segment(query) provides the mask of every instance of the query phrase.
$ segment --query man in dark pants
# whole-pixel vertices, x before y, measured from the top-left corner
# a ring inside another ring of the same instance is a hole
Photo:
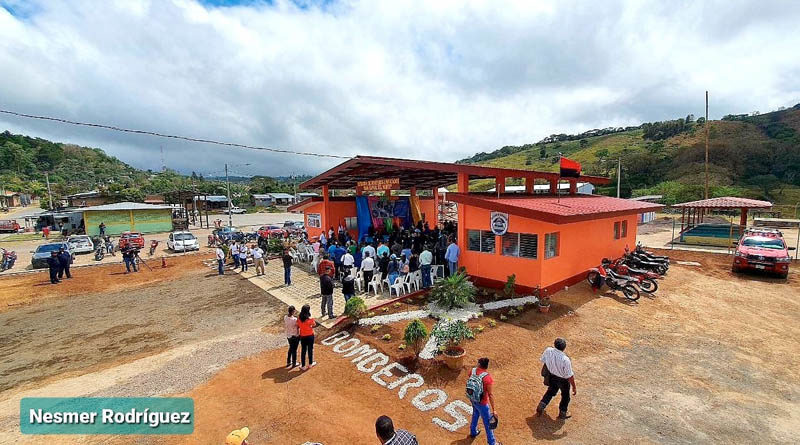
[[[58,275],[59,281],[65,274],[67,279],[71,279],[70,266],[72,261],[72,257],[70,253],[61,248],[58,255],[59,264],[59,268]]]
[[[60,269],[60,262],[58,256],[58,252],[52,250],[51,257],[47,259],[49,271],[50,280],[51,284],[56,284],[60,282],[58,278],[58,273]]]
[[[569,419],[568,406],[570,402],[570,385],[572,388],[572,394],[576,396],[576,386],[570,358],[563,352],[566,347],[566,340],[562,338],[557,338],[554,343],[555,348],[551,347],[546,348],[540,359],[549,372],[549,380],[548,389],[544,395],[536,409],[537,416],[541,415],[552,398],[561,390],[561,400],[559,406],[559,414],[558,419]]]

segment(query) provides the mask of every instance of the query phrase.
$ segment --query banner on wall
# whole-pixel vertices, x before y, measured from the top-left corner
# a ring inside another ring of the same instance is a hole
[[[375,191],[394,190],[399,189],[400,177],[394,178],[389,178],[365,181],[357,181],[357,187],[364,191]]]
[[[321,228],[322,224],[321,223],[321,214],[317,213],[311,213],[307,214],[307,223],[308,227],[313,228]]]
[[[384,197],[368,197],[369,213],[372,221],[372,225],[378,230],[383,229],[389,231],[395,228],[403,227],[409,225],[410,213],[410,207],[408,197],[402,197],[395,199],[388,199]]]

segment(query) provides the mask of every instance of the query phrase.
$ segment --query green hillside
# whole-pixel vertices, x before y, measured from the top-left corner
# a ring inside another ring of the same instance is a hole
[[[491,153],[481,153],[458,162],[549,171],[558,171],[558,153],[582,163],[584,173],[608,176],[616,182],[617,158],[622,160],[621,192],[624,197],[663,193],[668,204],[702,198],[704,180],[705,124],[702,118],[696,122],[691,115],[677,120],[649,123],[636,127],[595,130],[578,135],[553,135],[537,143],[504,147]],[[769,200],[781,205],[785,214],[793,214],[795,203],[800,202],[800,104],[791,108],[758,115],[728,115],[721,120],[709,122],[710,195],[715,196],[743,196]],[[489,181],[477,181],[472,185],[477,189],[487,189],[494,185]],[[614,194],[616,187],[600,187],[599,193]]]

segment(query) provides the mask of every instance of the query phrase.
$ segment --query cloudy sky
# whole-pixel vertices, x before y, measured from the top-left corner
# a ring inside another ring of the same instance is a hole
[[[529,143],[551,134],[703,114],[703,91],[711,90],[711,118],[757,110],[763,112],[800,102],[800,32],[800,3],[795,1],[513,1],[316,1],[154,0],[150,1],[0,0],[0,109],[268,147],[342,155],[366,154],[450,161],[509,145]],[[252,165],[232,168],[236,173],[282,175],[319,172],[341,161],[186,143],[0,116],[0,129],[101,148],[136,167],[159,169],[162,146],[167,166],[183,172],[219,173],[223,162]]]

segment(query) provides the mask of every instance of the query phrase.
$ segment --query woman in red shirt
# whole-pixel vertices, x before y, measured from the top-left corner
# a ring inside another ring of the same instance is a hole
[[[297,322],[299,332],[301,348],[301,370],[304,371],[316,365],[313,359],[314,332],[313,328],[317,325],[315,321],[311,316],[310,311],[310,307],[307,303],[301,309]],[[306,353],[308,356],[308,366],[306,366]]]

